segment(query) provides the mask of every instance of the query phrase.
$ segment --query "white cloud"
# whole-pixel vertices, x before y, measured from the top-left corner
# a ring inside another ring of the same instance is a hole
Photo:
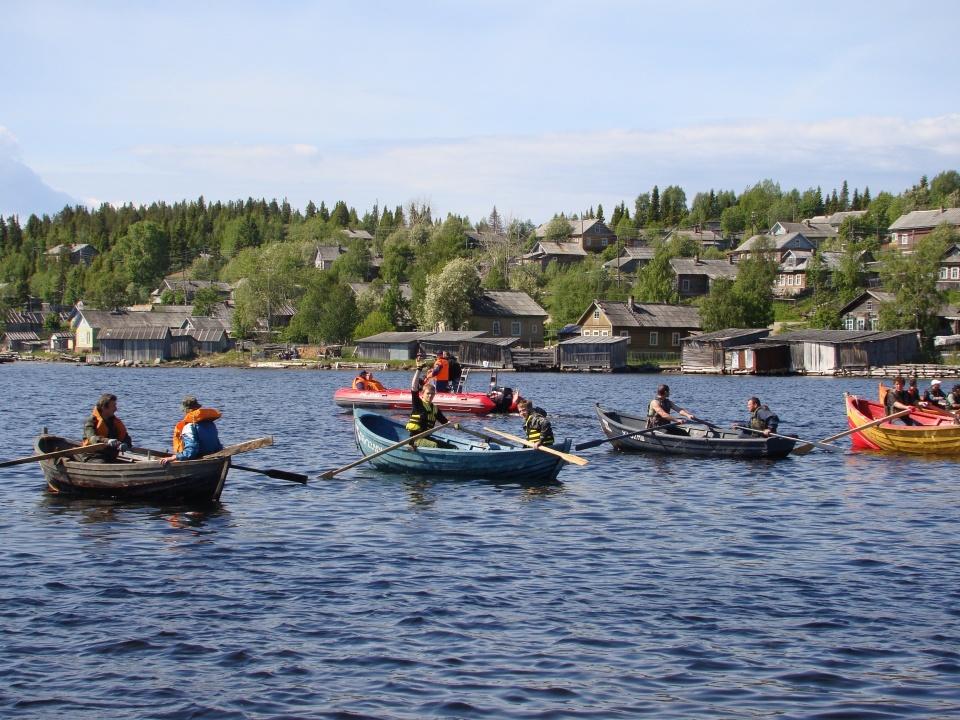
[[[0,215],[7,216],[11,215],[26,216],[33,214],[55,213],[68,204],[74,204],[74,200],[68,195],[53,189],[42,180],[40,176],[22,162],[19,144],[15,136],[6,128],[0,125]]]

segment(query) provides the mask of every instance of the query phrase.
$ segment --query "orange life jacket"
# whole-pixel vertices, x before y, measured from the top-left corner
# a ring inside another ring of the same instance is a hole
[[[377,380],[368,378],[366,382],[367,389],[375,391],[382,391],[386,388]]]
[[[368,381],[360,376],[354,378],[352,385],[352,389],[357,390],[364,390],[368,389]]]
[[[176,425],[173,432],[173,450],[175,454],[183,451],[184,445],[182,438],[182,433],[187,424],[197,422],[218,420],[222,415],[220,411],[210,408],[201,407],[190,411]]]
[[[106,421],[99,412],[99,408],[95,406],[92,411],[92,415],[96,420],[96,428],[95,426],[96,435],[100,437],[109,437],[110,429]],[[118,436],[116,439],[123,440],[128,434],[124,424],[118,417],[113,416],[114,428]],[[90,439],[84,439],[83,446],[93,444]]]
[[[438,358],[433,367],[431,373],[431,377],[438,381],[449,381],[450,377],[449,372],[449,362],[444,358]]]

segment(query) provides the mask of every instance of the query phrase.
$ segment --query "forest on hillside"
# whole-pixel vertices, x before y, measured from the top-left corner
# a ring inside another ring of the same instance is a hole
[[[164,277],[177,272],[187,278],[235,283],[234,333],[245,338],[273,308],[291,306],[297,311],[283,338],[295,342],[343,342],[385,330],[435,326],[460,327],[469,313],[469,301],[481,288],[525,290],[549,311],[553,330],[575,320],[594,298],[678,302],[668,259],[703,253],[694,240],[670,234],[672,229],[719,223],[726,236],[742,238],[765,232],[778,221],[793,221],[843,210],[865,210],[865,215],[845,221],[833,250],[846,254],[839,270],[830,274],[821,266],[811,267],[811,293],[802,315],[814,327],[835,327],[839,321],[836,310],[865,286],[862,250],[878,253],[891,223],[909,210],[960,206],[960,174],[950,169],[897,194],[841,186],[826,194],[819,188],[782,190],[776,182],[765,179],[739,193],[727,190],[699,192],[690,201],[677,185],[639,194],[630,205],[622,201],[607,216],[603,207],[557,213],[546,227],[546,240],[562,240],[570,235],[569,219],[598,218],[616,232],[618,243],[570,268],[510,262],[535,244],[533,221],[503,218],[496,208],[477,222],[455,214],[435,219],[428,204],[370,208],[361,214],[340,199],[329,210],[323,201],[297,210],[284,200],[192,201],[134,206],[66,207],[54,216],[0,217],[0,303],[15,309],[32,296],[62,307],[83,300],[86,306],[105,309],[145,302]],[[929,328],[931,311],[945,299],[935,291],[936,263],[948,244],[957,240],[953,230],[940,229],[911,256],[883,256],[880,270],[885,286],[897,292],[897,304],[886,311],[884,322],[891,326]],[[736,282],[719,282],[701,306],[706,327],[767,325],[778,312],[770,291],[777,263],[762,251],[743,263]],[[621,245],[641,241],[656,247],[655,258],[631,281],[606,271],[601,264],[619,254]],[[90,265],[64,263],[46,252],[57,245],[91,244],[99,253]],[[345,251],[328,271],[314,268],[317,246],[340,245]],[[374,278],[371,288],[358,298],[346,284]],[[374,240],[348,238],[346,230],[366,230]],[[471,243],[466,233],[482,232],[486,242]],[[207,308],[214,298],[200,296],[197,312]],[[406,299],[399,286],[410,283],[413,299]],[[166,302],[182,302],[183,298],[167,294]]]

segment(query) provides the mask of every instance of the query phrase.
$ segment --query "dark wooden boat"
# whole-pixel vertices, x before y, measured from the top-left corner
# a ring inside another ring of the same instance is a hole
[[[787,457],[796,444],[797,440],[772,437],[744,437],[737,431],[690,425],[682,427],[682,434],[672,434],[666,431],[655,431],[611,441],[611,445],[618,450],[630,452],[646,452],[675,455],[744,459],[761,458],[777,459]],[[604,409],[598,404],[596,408],[601,427],[609,438],[646,429],[646,417],[622,413],[618,411]]]
[[[161,465],[158,457],[147,454],[125,453],[114,463],[85,462],[69,457],[44,460],[40,461],[50,492],[63,495],[86,497],[159,501],[215,501],[219,499],[230,467],[231,457],[210,457]],[[34,444],[36,453],[41,454],[78,447],[80,443],[53,435],[40,435]]]

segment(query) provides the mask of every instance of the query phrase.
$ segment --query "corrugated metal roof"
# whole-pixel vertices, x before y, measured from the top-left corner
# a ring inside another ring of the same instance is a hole
[[[20,341],[37,341],[39,338],[35,331],[10,331],[3,334],[7,340]]]
[[[99,336],[100,341],[109,340],[162,340],[171,334],[170,328],[164,327],[142,326],[138,327],[110,328],[103,331]]]
[[[711,279],[722,278],[735,279],[739,271],[739,266],[726,260],[712,260],[689,258],[672,258],[669,263],[675,275],[704,275]]]
[[[730,340],[758,333],[765,332],[769,333],[769,329],[765,328],[746,329],[734,328],[728,328],[721,330],[689,336],[681,340],[681,342],[690,342],[695,341],[699,342],[714,341],[721,341]]]
[[[486,331],[476,330],[471,331],[446,331],[434,333],[423,340],[442,342],[455,342],[473,339],[486,335]]]
[[[520,343],[521,339],[518,337],[503,337],[499,338],[487,337],[478,337],[463,342],[467,344],[481,344],[508,347]]]
[[[585,344],[613,344],[621,342],[628,343],[631,338],[624,336],[578,336],[561,342],[560,345]]]
[[[588,254],[578,242],[565,242],[539,241],[536,250],[529,255],[543,254],[548,255],[577,256],[584,257]]]
[[[534,316],[547,317],[548,313],[533,300],[527,293],[520,291],[485,291],[471,303],[472,315],[481,316],[507,317],[514,316]]]
[[[224,340],[226,336],[226,330],[222,329],[195,329],[189,330],[187,334],[191,336],[198,342],[220,342]]]
[[[809,329],[790,332],[775,336],[770,336],[766,341],[781,343],[810,342],[825,344],[834,344],[882,340],[905,335],[915,334],[918,330],[865,331]]]
[[[801,247],[805,247],[812,249],[814,245],[807,236],[800,232],[789,232],[782,235],[769,235],[765,234],[752,236],[735,249],[736,253],[750,252],[757,246],[761,239],[768,241],[773,250],[782,250],[789,244],[793,242]]]
[[[384,332],[371,336],[357,340],[357,344],[364,343],[408,343],[415,342],[435,334],[431,332],[422,332],[416,331],[414,332]]]

